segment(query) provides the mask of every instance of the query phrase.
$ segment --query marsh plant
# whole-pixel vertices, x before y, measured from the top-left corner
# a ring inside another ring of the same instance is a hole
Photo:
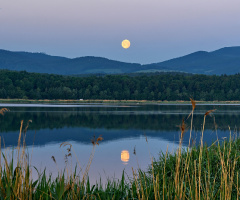
[[[191,135],[194,112],[196,105],[195,101],[191,98],[192,110],[186,120],[183,119],[180,126],[179,147],[174,153],[165,152],[161,152],[158,158],[153,159],[148,171],[142,171],[141,169],[133,170],[132,178],[126,178],[123,171],[121,181],[110,180],[104,185],[100,182],[90,186],[88,174],[94,155],[96,147],[103,138],[101,136],[92,140],[93,148],[92,152],[85,170],[81,170],[81,174],[77,173],[77,167],[82,168],[79,162],[75,171],[70,173],[67,169],[63,172],[59,172],[58,176],[54,178],[44,172],[40,174],[37,180],[33,181],[32,176],[32,170],[38,170],[30,165],[29,158],[26,153],[26,148],[22,134],[26,134],[27,128],[23,129],[23,120],[21,123],[16,158],[12,156],[10,160],[2,153],[3,162],[1,160],[0,172],[1,176],[0,181],[0,199],[101,199],[184,199],[192,199],[196,200],[205,199],[238,199],[240,194],[239,186],[240,154],[240,139],[231,136],[231,131],[229,127],[230,136],[228,140],[218,140],[214,142],[209,146],[203,143],[205,123],[207,119],[215,110],[210,110],[205,113],[201,129],[201,142],[197,145],[193,144]],[[71,144],[67,143],[62,143],[60,148],[67,147],[65,158],[66,163],[75,153]],[[185,133],[190,130],[189,146],[182,149],[183,140]],[[52,160],[57,164],[56,158],[52,155]],[[190,119],[190,126],[187,126],[186,121]],[[215,126],[217,132],[217,126],[214,120]],[[26,127],[30,124],[29,120]],[[8,110],[4,109],[3,113]]]

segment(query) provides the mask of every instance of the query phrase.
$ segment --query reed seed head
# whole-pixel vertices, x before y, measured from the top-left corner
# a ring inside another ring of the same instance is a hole
[[[10,111],[10,110],[6,108],[2,108],[1,110],[0,108],[0,114],[2,115],[6,114],[4,113]]]
[[[192,110],[193,112],[196,106],[196,101],[194,99],[190,98],[192,105]]]
[[[205,113],[205,117],[206,116],[215,111],[217,110],[215,109],[211,110],[210,110]]]

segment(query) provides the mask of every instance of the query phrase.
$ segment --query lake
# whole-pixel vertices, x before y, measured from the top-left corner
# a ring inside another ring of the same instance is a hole
[[[0,115],[0,131],[2,152],[4,151],[10,156],[13,149],[17,146],[21,119],[24,120],[23,125],[23,129],[27,125],[28,121],[32,119],[24,136],[28,152],[31,165],[36,167],[41,173],[46,167],[46,172],[54,177],[65,169],[69,172],[73,171],[77,163],[79,175],[82,176],[87,165],[93,149],[92,139],[101,135],[104,139],[95,146],[93,159],[90,168],[89,174],[90,182],[93,184],[101,179],[104,184],[108,178],[111,180],[121,178],[123,170],[126,176],[132,177],[132,169],[136,171],[139,167],[145,171],[151,163],[152,157],[157,158],[160,152],[166,152],[167,148],[169,152],[174,152],[179,145],[180,123],[185,119],[188,129],[183,138],[183,147],[189,146],[189,132],[191,120],[187,118],[192,109],[192,105],[148,104],[99,104],[84,104],[0,104],[0,108],[5,107],[11,109],[3,116]],[[217,104],[213,105],[197,105],[194,112],[192,138],[194,143],[199,143],[204,115],[208,110],[217,109],[211,116],[207,116],[205,129],[203,138],[205,143],[210,144],[218,139],[221,141],[229,137],[231,131],[232,137],[238,134],[240,121],[240,105],[236,104]],[[71,143],[71,156],[66,157],[67,153]],[[33,169],[33,177],[36,178],[39,174]],[[52,156],[56,159],[56,163],[53,161]]]

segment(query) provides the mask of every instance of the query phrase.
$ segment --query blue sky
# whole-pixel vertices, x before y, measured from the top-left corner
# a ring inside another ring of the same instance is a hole
[[[99,56],[120,61],[142,63],[150,63],[157,62],[184,55],[200,50],[210,51],[229,46],[240,46],[240,0],[43,0],[39,1],[35,0],[1,0],[0,5],[0,49],[16,51],[43,52],[52,55],[56,55],[68,57],[95,56]],[[128,50],[121,48],[121,41],[128,38],[131,42],[131,46]]]

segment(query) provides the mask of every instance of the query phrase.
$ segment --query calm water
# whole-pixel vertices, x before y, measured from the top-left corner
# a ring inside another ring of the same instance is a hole
[[[191,105],[166,105],[118,104],[62,104],[58,105],[40,104],[0,104],[0,108],[5,107],[11,109],[4,116],[0,116],[0,132],[2,144],[2,150],[9,152],[17,145],[20,125],[20,121],[24,119],[24,128],[29,119],[31,120],[26,135],[26,143],[31,161],[31,165],[37,167],[41,172],[46,168],[48,173],[52,173],[55,176],[66,168],[71,171],[75,166],[79,162],[83,172],[86,167],[93,148],[91,141],[94,135],[97,137],[101,134],[104,139],[99,146],[96,146],[93,160],[89,173],[91,182],[94,183],[101,178],[104,183],[106,179],[121,178],[123,169],[127,175],[131,177],[132,170],[137,168],[146,169],[151,162],[152,157],[158,158],[159,151],[165,152],[167,148],[171,152],[178,147],[179,137],[179,129],[182,119],[185,119],[188,126],[190,126],[190,119],[186,120],[191,110]],[[212,109],[217,109],[212,116],[207,116],[204,137],[204,142],[209,144],[218,138],[222,141],[224,137],[229,137],[229,126],[233,134],[239,130],[240,118],[240,105],[197,105],[194,115],[193,132],[192,134],[196,143],[198,143],[200,138],[201,129],[205,112]],[[65,160],[65,155],[69,146],[59,147],[64,142],[69,142],[72,146],[72,156]],[[189,139],[189,130],[184,137],[183,145],[188,147]],[[214,118],[218,128],[217,132],[215,131]],[[56,165],[50,157],[55,157],[57,163]],[[33,172],[34,176],[38,176],[36,172]]]

